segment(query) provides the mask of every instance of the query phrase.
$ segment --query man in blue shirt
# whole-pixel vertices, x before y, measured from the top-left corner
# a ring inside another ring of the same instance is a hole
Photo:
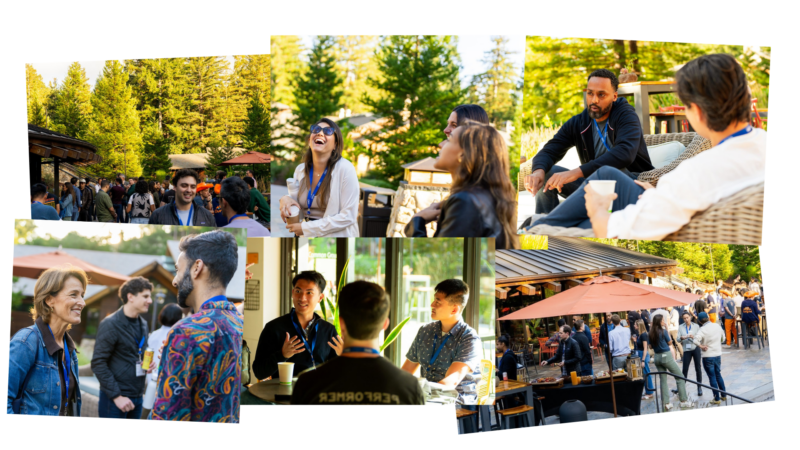
[[[60,220],[55,208],[42,204],[47,195],[47,190],[45,185],[41,183],[36,183],[31,188],[31,219],[36,220]]]
[[[402,369],[414,375],[419,367],[421,376],[429,381],[456,388],[459,394],[459,402],[463,404],[474,404],[477,399],[476,382],[480,375],[481,343],[478,333],[463,321],[462,314],[468,300],[469,288],[462,280],[450,279],[441,282],[435,288],[434,301],[431,306],[431,318],[436,321],[427,324],[420,328],[406,356]]]
[[[497,375],[501,380],[505,379],[504,376],[509,380],[517,380],[517,361],[514,352],[510,350],[510,343],[507,335],[501,335],[496,341],[496,351],[502,355],[497,367]]]

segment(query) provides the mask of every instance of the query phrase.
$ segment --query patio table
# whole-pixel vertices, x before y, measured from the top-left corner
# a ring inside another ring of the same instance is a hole
[[[566,383],[561,389],[549,389],[541,394],[545,397],[542,401],[545,417],[558,414],[560,406],[567,400],[580,400],[586,407],[587,411],[596,411],[614,413],[611,397],[611,387],[610,383],[597,384],[593,382],[591,385],[581,384],[574,386]],[[641,415],[641,399],[644,388],[644,380],[634,380],[632,381],[614,381],[614,388],[618,415],[622,416]]]
[[[525,405],[533,406],[533,395],[532,386],[528,383],[514,380],[498,381],[495,378],[495,402],[501,397],[514,395],[520,393],[524,396]],[[482,433],[491,430],[491,415],[490,408],[492,405],[478,405]]]

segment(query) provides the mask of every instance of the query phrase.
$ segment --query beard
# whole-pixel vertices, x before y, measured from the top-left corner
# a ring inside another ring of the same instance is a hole
[[[193,283],[190,276],[188,269],[184,274],[180,281],[178,285],[177,301],[179,306],[186,308],[191,307],[187,303],[188,296],[190,295],[193,290]]]
[[[588,111],[590,118],[595,119],[599,119],[609,113],[610,110],[612,106],[612,104],[610,104],[607,108],[603,109],[599,107],[599,105],[595,105],[593,106],[598,106],[599,110],[595,111],[594,112],[591,108],[592,105],[589,106]]]

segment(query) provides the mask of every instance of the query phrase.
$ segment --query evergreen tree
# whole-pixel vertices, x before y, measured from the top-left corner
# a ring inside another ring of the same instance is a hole
[[[343,94],[341,100],[343,108],[351,110],[352,114],[362,113],[369,110],[360,100],[366,95],[375,96],[378,92],[366,82],[369,77],[378,78],[378,72],[377,61],[373,58],[378,42],[378,36],[371,36],[357,35],[353,36],[336,36],[336,47],[337,69],[343,76]]]
[[[92,115],[91,92],[85,70],[78,62],[74,62],[69,67],[66,77],[54,92],[52,98],[52,102],[48,110],[53,126],[53,130],[79,139],[85,139],[88,133]]]
[[[224,122],[222,116],[224,112],[222,107],[224,80],[228,66],[224,58],[220,57],[193,57],[187,59],[186,70],[187,81],[191,89],[189,93],[189,109],[185,124],[186,128],[185,153],[198,153],[205,152],[211,142],[222,142],[225,138]]]
[[[246,149],[263,153],[269,153],[271,137],[270,122],[270,114],[268,105],[258,90],[252,93],[250,104],[247,111],[247,116],[245,120],[245,126],[243,136],[243,145]]]
[[[271,81],[270,85],[272,102],[284,104],[293,109],[295,108],[292,83],[300,73],[304,71],[305,65],[300,56],[305,50],[299,36],[271,36],[270,40],[271,46],[270,54],[271,74],[270,72]]]
[[[45,84],[41,76],[30,63],[25,65],[26,73],[26,91],[27,113],[27,121],[31,124],[47,128],[49,125],[49,118],[46,112],[46,105],[49,93],[49,89]]]
[[[507,49],[508,39],[501,36],[492,37],[494,46],[491,50],[487,51],[482,62],[488,66],[486,72],[474,76],[471,85],[471,94],[468,99],[472,103],[480,104],[487,112],[492,122],[499,127],[506,121],[513,120],[515,111],[515,91],[519,78],[519,70],[513,64],[509,56],[515,53]]]
[[[330,36],[319,36],[315,40],[305,72],[298,76],[294,84],[293,94],[296,107],[293,111],[294,117],[291,124],[294,128],[294,139],[296,151],[301,152],[307,148],[306,140],[310,126],[324,117],[337,113],[341,105],[340,100],[342,96],[342,79],[336,68],[334,50],[335,40]]]
[[[462,92],[459,83],[459,67],[455,38],[448,36],[390,36],[383,39],[376,53],[381,78],[369,78],[368,84],[379,91],[379,96],[366,95],[361,101],[376,113],[388,121],[383,130],[374,133],[371,139],[379,139],[386,148],[374,147],[367,150],[371,157],[379,156],[377,170],[381,176],[390,181],[397,181],[403,174],[401,165],[434,155],[439,151],[437,145],[444,137],[442,133],[451,110],[461,102]]]
[[[207,173],[212,174],[218,170],[227,170],[226,166],[220,166],[221,163],[239,156],[239,153],[231,146],[217,143],[213,143],[208,149],[206,163],[205,165]]]
[[[112,60],[105,63],[102,73],[98,79],[91,97],[92,111],[92,125],[88,140],[98,148],[98,154],[103,157],[103,161],[94,167],[98,174],[110,176],[114,173],[121,172],[129,176],[139,176],[142,172],[141,161],[142,135],[140,129],[140,122],[132,87],[128,85],[128,75],[119,61]]]

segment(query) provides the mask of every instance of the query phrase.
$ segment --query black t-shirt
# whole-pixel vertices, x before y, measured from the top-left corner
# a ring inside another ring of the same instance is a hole
[[[396,367],[383,357],[365,358],[353,358],[345,356],[332,359],[313,370],[303,373],[294,386],[291,400],[291,404],[359,404],[420,405],[425,404],[425,398],[418,380],[413,376]]]
[[[166,204],[168,204],[172,203],[175,197],[175,190],[170,189],[165,192],[163,198],[160,200]]]
[[[651,347],[649,343],[649,337],[648,333],[642,333],[644,334],[639,334],[635,345],[636,350],[643,351],[644,351],[643,345],[644,341],[648,343],[648,348],[650,348]]]
[[[587,364],[591,364],[592,360],[592,356],[590,347],[590,343],[584,332],[576,332],[572,337],[579,345],[582,355],[580,363],[583,365]]]

